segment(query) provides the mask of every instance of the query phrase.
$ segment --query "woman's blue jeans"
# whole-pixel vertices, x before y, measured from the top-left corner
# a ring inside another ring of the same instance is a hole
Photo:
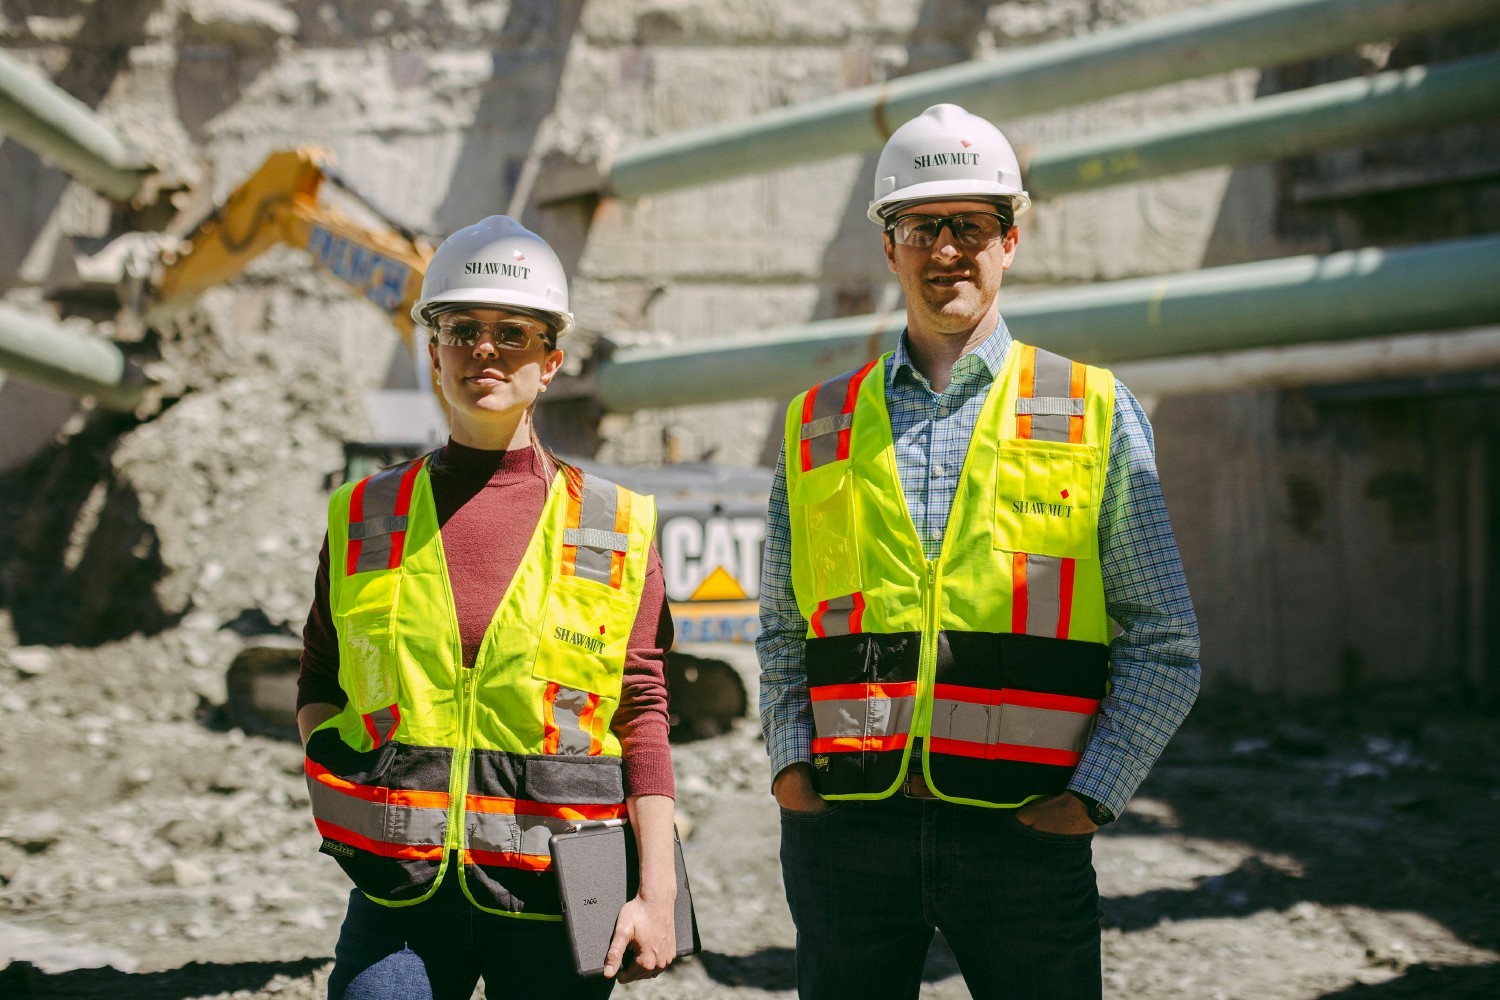
[[[468,902],[459,888],[460,873],[450,869],[434,897],[422,903],[398,908],[380,906],[357,891],[351,892],[349,906],[335,950],[335,965],[328,984],[329,1000],[468,1000],[482,975],[490,997],[544,997],[556,1000],[608,997],[615,981],[577,976],[566,931],[562,922],[520,919],[485,913]]]
[[[1098,1000],[1102,992],[1098,894],[1091,849],[1092,835],[1043,834],[1021,824],[1011,809],[990,809],[905,797],[898,793],[887,800],[830,802],[830,810],[819,814],[782,813],[781,857],[786,893],[797,932],[797,982],[801,1000],[917,997],[927,951],[936,929],[941,929],[975,1000]]]

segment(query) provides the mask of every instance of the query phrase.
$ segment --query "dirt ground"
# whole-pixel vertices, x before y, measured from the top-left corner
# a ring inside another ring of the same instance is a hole
[[[1201,704],[1123,818],[1095,841],[1103,898],[1107,996],[1260,1000],[1500,997],[1500,869],[1494,854],[1500,817],[1500,726],[1493,702],[1451,694],[1373,698],[1289,709],[1224,697]],[[0,997],[304,998],[321,997],[348,887],[333,862],[317,854],[296,746],[242,734],[225,723],[222,672],[244,640],[212,621],[192,617],[153,638],[132,637],[91,648],[19,646],[5,618],[0,623]],[[646,998],[794,996],[793,933],[779,880],[777,814],[767,795],[767,766],[757,726],[747,718],[723,736],[675,745],[680,807],[694,822],[686,847],[705,951],[657,980],[616,994]],[[969,995],[940,939],[930,957],[923,997],[956,998]]]

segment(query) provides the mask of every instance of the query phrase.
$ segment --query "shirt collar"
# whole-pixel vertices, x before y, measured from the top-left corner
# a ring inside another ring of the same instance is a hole
[[[977,346],[959,359],[954,368],[955,377],[972,371],[984,375],[987,381],[994,381],[1000,374],[1012,339],[1005,322],[1001,316],[994,331]],[[888,385],[893,387],[899,374],[909,378],[920,378],[924,385],[927,380],[914,365],[907,348],[907,332],[903,330],[894,354],[887,376]],[[977,358],[979,363],[970,362],[969,358]]]

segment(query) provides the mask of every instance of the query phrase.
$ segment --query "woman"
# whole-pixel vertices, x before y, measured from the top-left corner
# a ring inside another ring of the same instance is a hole
[[[653,535],[655,502],[558,462],[536,439],[532,409],[564,361],[557,342],[573,328],[562,267],[548,244],[509,217],[493,216],[452,235],[434,254],[412,315],[431,332],[430,360],[450,413],[451,439],[442,450],[341,488],[330,501],[328,530],[304,641],[298,713],[313,809],[324,846],[355,882],[329,985],[330,998],[467,998],[482,975],[491,995],[607,996],[615,982],[654,976],[670,962],[674,948],[673,782],[667,740],[664,652],[673,637]],[[640,892],[620,912],[603,979],[577,977],[563,925],[547,839],[573,821],[627,816],[641,857]]]

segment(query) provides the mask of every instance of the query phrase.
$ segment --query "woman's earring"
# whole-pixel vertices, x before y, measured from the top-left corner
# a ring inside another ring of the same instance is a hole
[[[539,388],[539,392],[546,392],[548,387],[546,383],[542,383]]]

